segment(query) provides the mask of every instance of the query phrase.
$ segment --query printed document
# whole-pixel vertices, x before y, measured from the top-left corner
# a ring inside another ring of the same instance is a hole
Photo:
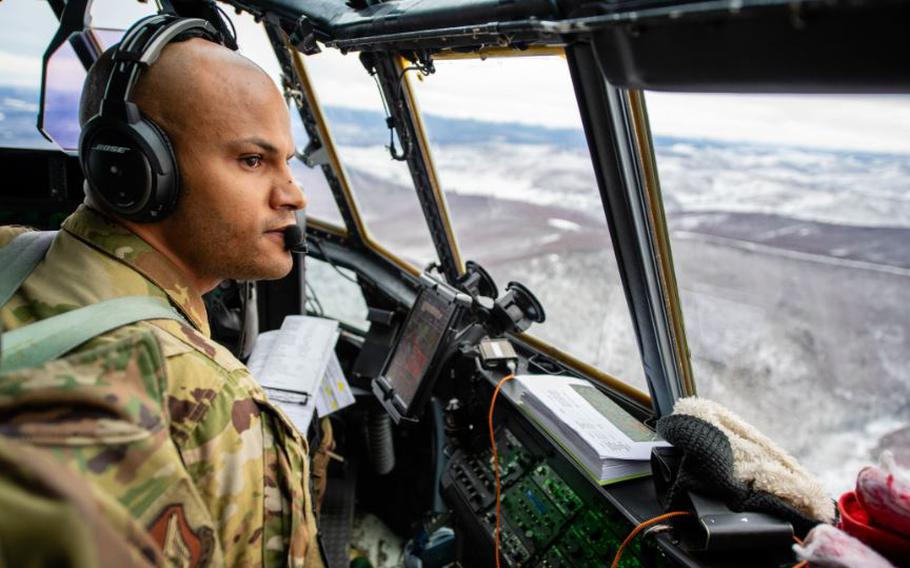
[[[338,323],[333,320],[308,316],[287,316],[280,329],[263,333],[258,336],[256,346],[247,364],[253,376],[265,390],[269,398],[280,407],[302,433],[306,434],[315,410],[320,417],[353,403],[354,399],[350,387],[343,375],[334,347],[338,337]]]
[[[546,430],[601,484],[648,474],[651,448],[668,445],[652,431],[587,381],[573,377],[546,375],[522,375],[515,378],[519,385],[518,394],[525,411]]]

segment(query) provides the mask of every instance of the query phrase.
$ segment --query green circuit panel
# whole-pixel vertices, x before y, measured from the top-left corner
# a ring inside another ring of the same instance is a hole
[[[567,518],[546,494],[529,476],[525,476],[506,492],[502,499],[502,508],[503,516],[508,520],[508,528],[519,537],[531,554],[541,550],[555,537],[566,523]]]
[[[563,554],[558,547],[554,546],[553,545],[541,559],[539,564],[540,568],[568,568],[574,566]]]
[[[531,476],[535,482],[554,503],[566,517],[570,517],[582,508],[583,503],[580,497],[546,464],[541,464],[532,471]]]
[[[507,430],[503,430],[497,438],[497,450],[500,467],[500,474],[503,481],[508,480],[513,480],[522,474],[529,465],[533,462],[533,458],[524,447],[511,432]],[[486,452],[488,463],[489,473],[493,475],[492,466],[491,452]]]
[[[597,568],[609,566],[621,542],[620,534],[624,535],[627,528],[610,521],[610,516],[590,508],[577,517],[554,546],[570,566]],[[638,544],[634,542],[624,554],[619,567],[626,568],[640,567]]]
[[[544,460],[530,453],[509,430],[501,430],[496,436],[502,475],[502,526],[501,551],[507,566],[555,568],[567,567],[594,568],[609,566],[621,542],[633,527],[617,510],[607,503],[587,502]],[[495,529],[494,484],[489,450],[469,457],[461,465],[462,483],[476,479],[483,484],[473,489],[487,496],[479,503],[476,512],[491,537]],[[641,566],[641,546],[637,539],[625,550],[620,568],[636,568]]]

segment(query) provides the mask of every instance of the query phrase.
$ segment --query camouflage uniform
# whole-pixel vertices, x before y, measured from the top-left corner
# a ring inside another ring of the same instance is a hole
[[[138,463],[119,453],[97,448],[97,456],[85,455],[80,470],[117,499],[149,531],[171,563],[197,565],[201,559],[212,565],[251,566],[321,566],[310,494],[307,443],[278,409],[269,402],[244,365],[211,339],[202,297],[187,284],[171,262],[130,231],[84,205],[65,221],[44,260],[0,312],[4,329],[11,329],[111,297],[146,295],[168,299],[193,326],[170,320],[154,320],[127,326],[98,337],[77,348],[78,353],[132,337],[139,331],[151,332],[159,344],[164,358],[163,385],[157,401],[170,441],[156,446],[154,467],[149,466],[147,456]],[[5,245],[24,228],[1,227],[0,246]],[[168,502],[171,507],[148,506]]]
[[[73,567],[195,565],[222,561],[205,506],[197,497],[182,494],[193,484],[185,470],[172,466],[180,458],[168,432],[162,397],[166,381],[164,359],[152,332],[145,331],[106,345],[82,351],[40,366],[0,375],[0,566],[69,566]],[[174,521],[169,541],[159,545],[137,519],[173,517],[175,501],[187,505],[181,518]],[[191,526],[191,537],[178,540],[173,536]],[[144,482],[147,489],[127,494]],[[128,470],[130,479],[120,479]]]

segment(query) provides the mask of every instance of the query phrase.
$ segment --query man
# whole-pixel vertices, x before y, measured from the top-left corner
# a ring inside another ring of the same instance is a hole
[[[206,563],[236,566],[321,566],[311,503],[306,441],[267,399],[246,368],[222,347],[211,340],[202,295],[227,278],[250,280],[280,278],[290,271],[293,259],[284,247],[283,230],[295,222],[295,212],[306,205],[303,193],[293,178],[288,162],[295,152],[287,108],[272,79],[252,62],[212,41],[196,38],[167,45],[157,62],[142,74],[132,97],[143,113],[164,130],[173,144],[180,171],[180,196],[175,211],[162,221],[140,224],[115,217],[90,199],[66,220],[43,261],[0,312],[4,330],[12,329],[79,307],[118,296],[147,295],[168,299],[191,325],[169,320],[145,321],[100,336],[77,349],[85,350],[122,339],[140,329],[152,329],[166,358],[166,400],[171,438],[179,455],[168,474],[192,480],[168,514],[146,519],[142,504],[158,496],[146,480],[130,479],[128,471],[116,471],[117,483],[127,483],[130,511],[146,527],[170,561],[188,565]],[[97,112],[110,68],[110,53],[106,53],[88,73],[79,116],[82,125]],[[0,227],[0,246],[7,244],[23,228]]]

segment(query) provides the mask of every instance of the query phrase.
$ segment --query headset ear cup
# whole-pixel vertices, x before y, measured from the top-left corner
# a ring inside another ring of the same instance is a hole
[[[130,219],[145,209],[154,190],[156,178],[153,174],[147,155],[138,143],[137,133],[129,124],[108,120],[99,115],[90,120],[83,128],[80,137],[80,162],[89,188],[92,201],[113,213]]]
[[[99,115],[89,121],[83,129],[80,140],[80,163],[91,188],[92,198],[110,212],[130,221],[143,223],[160,221],[173,211],[177,201],[179,185],[179,176],[174,150],[166,133],[149,119],[141,118],[133,123],[112,119],[107,119]]]
[[[151,131],[155,134],[160,144],[156,145],[159,149],[158,157],[162,164],[164,170],[171,172],[168,183],[161,183],[154,198],[159,206],[157,217],[161,219],[170,214],[175,208],[179,197],[180,187],[180,176],[178,163],[175,150],[166,132],[152,120],[144,117],[143,122],[149,126]]]

